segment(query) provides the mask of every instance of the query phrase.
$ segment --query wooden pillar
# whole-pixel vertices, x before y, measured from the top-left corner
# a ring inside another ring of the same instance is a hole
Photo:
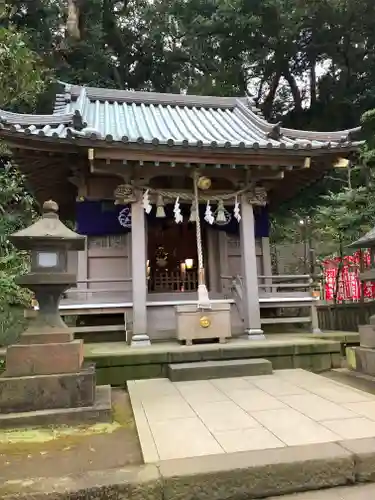
[[[207,237],[207,255],[208,267],[209,287],[209,291],[214,294],[217,294],[219,290],[219,286],[220,274],[218,258],[218,245],[217,232],[209,226],[206,233]]]
[[[272,270],[271,253],[270,246],[269,237],[262,237],[261,241],[262,255],[262,274],[265,276],[272,276]],[[267,285],[263,288],[262,286],[262,291],[273,292],[271,287],[272,283],[272,277],[264,279],[262,284]]]
[[[227,276],[229,275],[228,253],[227,234],[223,231],[219,231],[218,238],[219,259],[220,271],[220,275]],[[220,291],[226,298],[230,296],[230,287],[231,283],[227,280],[220,279],[220,283],[221,285],[219,289]]]
[[[142,203],[141,198],[131,205],[131,214],[132,218],[131,223],[132,271],[132,286],[133,308],[133,331],[131,345],[150,345],[150,340],[147,331],[147,308],[146,304],[147,298],[147,284],[146,267],[147,255],[145,231],[146,231],[145,225],[146,223],[144,209]]]
[[[253,207],[249,202],[246,195],[241,195],[241,214],[240,229],[241,251],[242,269],[243,291],[243,309],[245,330],[249,339],[265,339],[261,326],[257,267],[255,233],[255,225]]]

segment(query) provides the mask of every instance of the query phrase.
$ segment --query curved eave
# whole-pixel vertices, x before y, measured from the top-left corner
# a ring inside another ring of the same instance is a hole
[[[165,141],[145,141],[142,137],[132,141],[125,137],[120,141],[116,141],[110,136],[102,138],[92,132],[89,136],[75,135],[66,131],[65,125],[59,124],[51,133],[52,125],[46,125],[40,129],[35,125],[30,125],[25,129],[19,124],[14,124],[8,127],[0,123],[0,136],[6,141],[25,149],[32,148],[31,144],[27,146],[24,142],[69,145],[73,147],[131,149],[163,150],[174,151],[179,150],[219,152],[227,151],[238,152],[243,152],[279,154],[302,154],[306,156],[316,156],[322,154],[347,154],[358,149],[365,141],[345,142],[335,144],[327,143],[320,145],[308,143],[299,143],[289,144],[281,143],[275,144],[271,142],[263,143],[255,142],[251,144],[239,143],[235,144],[229,143],[222,144],[213,142],[209,144],[204,144],[199,141],[193,142],[184,141],[180,142],[171,140]]]
[[[353,135],[357,134],[361,131],[361,127],[339,131],[331,132],[324,132],[308,131],[298,130],[281,127],[280,132],[281,134],[286,136],[291,139],[299,139],[311,141],[320,141],[343,142],[348,142]]]
[[[49,125],[54,126],[62,124],[64,125],[71,124],[73,119],[74,113],[68,113],[54,114],[44,115],[22,114],[10,112],[8,111],[0,110],[0,124],[4,127],[10,126],[21,127],[37,126],[39,127]]]
[[[365,235],[364,236],[348,246],[349,248],[358,249],[366,249],[371,247],[375,247],[375,227],[374,229],[370,231]]]

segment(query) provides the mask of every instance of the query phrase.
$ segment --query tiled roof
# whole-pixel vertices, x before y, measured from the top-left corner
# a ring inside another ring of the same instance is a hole
[[[352,248],[358,248],[356,249],[363,248],[374,247],[375,245],[375,227],[372,229],[363,236],[353,243],[348,246]]]
[[[286,149],[355,148],[360,142],[352,142],[352,134],[360,129],[356,129],[327,133],[292,130],[266,122],[247,98],[219,97],[211,97],[126,91],[85,87],[65,84],[65,93],[56,95],[54,111],[52,115],[28,115],[16,114],[0,110],[0,136],[2,131],[71,141],[75,138],[82,138],[99,141],[176,146],[267,149],[277,148]]]

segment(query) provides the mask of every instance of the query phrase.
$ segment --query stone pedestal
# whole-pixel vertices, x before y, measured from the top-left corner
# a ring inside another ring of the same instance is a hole
[[[95,369],[94,365],[83,365],[83,340],[73,340],[73,335],[69,329],[65,327],[65,332],[39,334],[26,332],[22,337],[19,344],[9,346],[6,355],[6,370],[0,377],[0,427],[18,427],[28,425],[41,425],[61,423],[67,424],[97,421],[106,422],[111,421],[111,396],[110,387],[96,387]]]
[[[375,326],[371,324],[367,325],[359,325],[360,345],[361,347],[365,347],[374,349],[375,347]]]
[[[186,341],[186,345],[191,345],[193,340],[200,340],[219,339],[220,342],[225,342],[227,338],[231,337],[231,329],[230,304],[223,304],[211,303],[211,309],[203,310],[197,310],[196,305],[184,305],[176,306],[177,332],[177,338],[181,341]]]
[[[360,343],[360,347],[349,347],[346,349],[348,366],[350,369],[363,374],[375,377],[375,318],[373,315],[370,319],[370,324],[366,325],[359,325]]]

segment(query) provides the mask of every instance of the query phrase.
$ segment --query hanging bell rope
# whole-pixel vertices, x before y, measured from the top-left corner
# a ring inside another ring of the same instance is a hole
[[[205,275],[204,264],[203,251],[202,238],[199,209],[196,212],[196,238],[197,242],[198,264],[199,279],[198,284],[198,303],[197,305],[199,309],[211,309],[211,303],[209,297],[207,288],[205,282]],[[195,172],[194,177],[194,198],[195,206],[198,207],[199,203],[198,182],[199,176],[198,172]]]

